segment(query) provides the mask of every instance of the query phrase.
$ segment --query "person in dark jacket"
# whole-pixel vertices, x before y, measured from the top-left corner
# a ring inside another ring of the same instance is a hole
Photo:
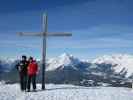
[[[33,90],[34,91],[36,91],[36,76],[38,72],[38,65],[36,61],[32,59],[34,58],[30,57],[29,59],[28,72],[28,81],[27,88],[29,93],[30,91],[30,87],[32,82]]]
[[[20,83],[20,87],[22,91],[26,91],[27,81],[27,71],[28,63],[27,58],[24,54],[22,57],[22,59],[16,66],[17,70],[19,71]]]

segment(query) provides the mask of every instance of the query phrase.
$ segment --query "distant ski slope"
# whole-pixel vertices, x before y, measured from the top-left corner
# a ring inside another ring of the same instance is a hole
[[[83,87],[68,85],[56,85],[50,84],[46,85],[46,89],[45,91],[41,91],[41,86],[42,85],[38,84],[37,89],[39,91],[35,92],[28,92],[30,93],[21,92],[19,88],[19,85],[17,84],[8,85],[0,84],[0,100],[133,100],[133,94],[132,89],[124,88],[106,87]]]

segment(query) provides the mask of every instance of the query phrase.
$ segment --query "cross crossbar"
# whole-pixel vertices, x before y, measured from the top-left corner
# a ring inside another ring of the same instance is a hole
[[[55,33],[45,33],[47,34],[39,33],[31,33],[21,32],[19,33],[18,34],[18,35],[23,36],[38,36],[42,37],[44,35],[45,36],[49,36],[47,37],[51,36],[49,37],[54,36],[54,37],[57,36],[72,36],[72,34],[70,33],[66,33],[62,32],[58,33],[59,32]]]

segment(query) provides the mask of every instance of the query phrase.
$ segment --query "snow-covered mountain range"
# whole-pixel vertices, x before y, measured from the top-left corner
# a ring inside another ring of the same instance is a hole
[[[118,54],[114,55],[105,55],[101,57],[99,57],[93,60],[92,63],[100,64],[104,63],[105,64],[110,64],[115,66],[116,67],[112,67],[116,73],[119,73],[123,71],[127,71],[126,77],[127,76],[128,77],[132,75],[133,73],[133,55],[121,54]]]
[[[91,67],[100,67],[95,65],[99,65],[103,64],[108,65],[108,64],[112,65],[112,71],[113,69],[116,73],[127,72],[126,75],[126,77],[128,77],[132,75],[133,73],[133,55],[123,54],[107,55],[102,56],[97,58],[93,60],[88,62],[88,60],[84,61],[81,60],[73,56],[66,53],[62,54],[61,56],[54,58],[53,58],[49,60],[48,61],[47,63],[48,65],[46,69],[48,71],[54,70],[59,68],[60,66],[63,70],[64,66],[70,66],[74,68],[72,69],[78,69],[75,66],[82,63],[82,64],[85,63],[92,64]]]
[[[85,60],[84,61],[77,58],[69,54],[65,53],[57,57],[50,59],[47,60],[47,65],[46,70],[48,75],[45,76],[47,76],[46,79],[49,80],[51,80],[47,82],[55,81],[54,82],[59,81],[56,83],[61,82],[63,82],[67,80],[76,81],[76,80],[80,81],[85,78],[86,79],[98,81],[104,80],[109,81],[117,78],[121,79],[122,77],[123,79],[128,78],[133,79],[133,56],[131,55],[124,54],[106,55],[99,57],[91,61]],[[14,69],[15,64],[18,62],[17,60],[13,61],[6,61],[0,60],[0,70],[2,71],[6,71],[7,73],[7,69],[11,72],[14,74],[16,72],[12,72]],[[41,61],[38,61],[39,65],[41,65]],[[41,70],[40,72],[40,77],[41,75]],[[12,75],[11,73],[10,75]],[[41,66],[40,67],[41,69]]]

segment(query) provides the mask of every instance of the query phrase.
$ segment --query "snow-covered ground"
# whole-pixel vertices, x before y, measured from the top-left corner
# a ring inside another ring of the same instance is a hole
[[[56,85],[50,84],[46,85],[46,90],[44,91],[41,90],[41,86],[39,83],[37,86],[37,92],[21,92],[18,84],[6,85],[1,83],[0,86],[0,100],[133,100],[133,94],[132,89],[124,88],[106,87],[82,87],[70,85]]]

